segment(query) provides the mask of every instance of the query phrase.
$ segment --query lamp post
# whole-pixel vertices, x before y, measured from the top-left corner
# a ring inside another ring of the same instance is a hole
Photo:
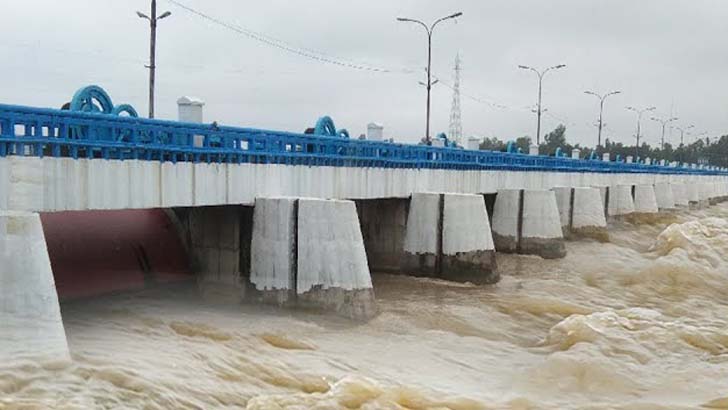
[[[592,91],[585,91],[584,94],[592,95],[596,97],[600,100],[600,108],[598,130],[598,142],[597,147],[601,146],[601,139],[603,124],[603,112],[605,100],[610,96],[622,93],[619,91],[613,91],[603,95],[598,94]]]
[[[560,65],[554,66],[541,71],[531,67],[522,65],[519,65],[518,68],[533,71],[538,77],[538,94],[537,117],[537,128],[536,141],[537,145],[540,145],[540,136],[542,109],[542,84],[543,78],[545,74],[552,70],[560,69],[566,67],[565,63]]]
[[[629,106],[626,109],[637,113],[637,120],[636,143],[636,152],[635,157],[639,156],[640,141],[641,131],[641,121],[642,115],[646,112],[657,110],[654,106],[642,109],[640,109]]]
[[[679,126],[673,127],[676,129],[680,131],[681,132],[680,143],[681,146],[684,145],[684,136],[686,132],[695,127],[694,125],[689,125],[689,126],[682,128],[684,127],[677,127]]]
[[[139,11],[136,12],[140,18],[148,20],[150,23],[150,64],[144,67],[149,68],[149,118],[154,118],[154,100],[155,78],[155,71],[156,67],[155,63],[156,57],[156,30],[158,21],[170,16],[171,12],[167,11],[158,16],[157,15],[156,0],[152,0],[151,5],[151,17]]]
[[[680,152],[681,154],[684,149],[684,136],[686,132],[695,127],[694,125],[689,125],[689,126],[682,128],[684,127],[673,127],[679,130],[681,134],[680,139],[680,148],[683,148]],[[684,157],[682,154],[680,159],[681,160],[679,161],[684,162]],[[689,136],[689,131],[688,134]]]
[[[431,77],[432,34],[436,25],[443,21],[456,18],[462,16],[463,12],[458,12],[451,15],[443,17],[435,21],[429,26],[420,20],[398,17],[397,20],[401,22],[412,22],[421,25],[427,32],[428,47],[427,68],[427,82],[426,86],[427,92],[426,125],[426,139],[427,145],[431,145],[430,130],[430,115],[431,89],[432,85],[438,81],[436,80],[433,84]]]
[[[651,120],[655,121],[661,124],[662,124],[661,143],[661,150],[665,149],[664,148],[664,141],[666,125],[671,122],[676,121],[680,118],[676,117],[673,117],[665,120],[660,118],[655,117],[651,117]]]

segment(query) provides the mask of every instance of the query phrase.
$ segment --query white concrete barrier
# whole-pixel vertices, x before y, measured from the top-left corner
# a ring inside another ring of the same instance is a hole
[[[607,212],[610,217],[627,215],[635,212],[635,207],[632,195],[632,185],[616,185],[609,188]]]
[[[579,236],[586,236],[601,240],[608,240],[607,224],[601,192],[598,188],[580,187],[576,187],[573,193],[573,203],[571,229],[572,233]]]
[[[522,231],[520,241],[520,252],[526,254],[534,254],[548,259],[564,257],[566,253],[562,229],[554,192],[546,190],[523,190]]]
[[[636,213],[647,214],[656,213],[659,211],[654,188],[653,185],[636,185],[634,188],[634,210]]]
[[[478,283],[496,283],[500,278],[496,272],[495,249],[483,195],[422,193],[412,195],[407,222],[404,249],[401,265],[402,272],[422,275],[439,277],[450,280],[467,281]]]
[[[658,209],[662,211],[663,210],[670,210],[675,209],[676,205],[675,197],[672,185],[668,183],[658,183],[654,185],[654,190]]]
[[[352,201],[280,198],[257,198],[254,212],[251,251],[251,271],[250,280],[256,291],[251,297],[260,301],[282,305],[331,311],[343,316],[355,319],[368,319],[377,314],[372,283],[355,205]]]
[[[30,358],[70,361],[70,358],[53,275],[39,214],[22,212],[0,211],[0,359],[5,365],[15,360]]]
[[[685,207],[689,206],[689,202],[687,188],[685,184],[681,183],[671,183],[670,185],[672,189],[674,198],[675,205],[679,207]]]

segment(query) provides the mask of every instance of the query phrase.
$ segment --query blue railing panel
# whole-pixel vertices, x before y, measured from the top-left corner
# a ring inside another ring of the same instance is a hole
[[[240,163],[264,163],[309,166],[339,166],[432,169],[579,172],[723,175],[728,173],[716,170],[587,160],[486,151],[466,151],[462,149],[350,139],[336,136],[301,134],[286,132],[115,116],[102,113],[67,111],[0,104],[0,156],[21,155],[85,158],[130,159],[165,161]]]

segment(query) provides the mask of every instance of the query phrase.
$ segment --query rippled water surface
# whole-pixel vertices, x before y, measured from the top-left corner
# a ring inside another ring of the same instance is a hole
[[[200,299],[192,285],[64,304],[62,310],[74,362],[9,360],[0,363],[0,409],[406,409],[629,409],[696,408],[728,409],[728,204],[708,209],[616,223],[610,230],[611,242],[571,241],[566,259],[548,262],[535,257],[497,255],[503,280],[495,286],[481,287],[404,276],[374,275],[374,283],[381,314],[366,325],[304,313],[283,312],[265,307],[218,305]]]

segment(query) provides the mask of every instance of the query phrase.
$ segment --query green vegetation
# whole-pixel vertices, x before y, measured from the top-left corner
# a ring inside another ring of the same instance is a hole
[[[708,164],[723,167],[728,167],[728,135],[725,135],[716,140],[709,137],[697,140],[689,144],[676,147],[666,142],[663,150],[645,143],[639,147],[615,143],[606,138],[604,146],[597,147],[596,152],[599,157],[605,152],[609,152],[614,159],[618,154],[622,159],[630,155],[635,158],[673,161],[691,163]],[[572,149],[577,148],[581,150],[581,158],[588,158],[594,149],[590,147],[584,147],[577,144],[573,145],[567,142],[566,135],[566,129],[565,125],[560,125],[545,136],[539,150],[542,155],[553,155],[560,146],[563,153],[570,155]],[[484,138],[480,145],[480,150],[505,151],[508,140],[504,141],[494,137]],[[527,153],[532,140],[527,135],[514,140],[522,152]]]

